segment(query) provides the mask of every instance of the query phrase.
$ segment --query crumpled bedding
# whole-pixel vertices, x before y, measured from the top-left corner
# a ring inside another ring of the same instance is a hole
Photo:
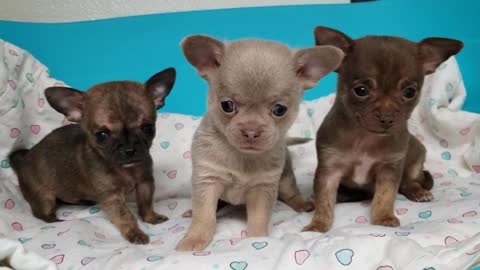
[[[402,224],[398,229],[370,225],[370,205],[369,201],[338,204],[335,211],[335,222],[332,230],[324,234],[300,231],[309,222],[313,213],[297,213],[279,201],[275,206],[271,224],[271,237],[245,238],[245,211],[240,207],[226,207],[220,211],[214,240],[205,251],[176,253],[173,248],[186,232],[191,220],[181,215],[190,208],[190,175],[191,167],[190,144],[193,133],[199,122],[200,117],[165,113],[160,114],[157,121],[157,134],[152,150],[156,183],[155,210],[170,217],[168,221],[157,226],[140,222],[140,228],[150,235],[151,243],[144,246],[132,245],[125,240],[97,206],[62,206],[56,213],[63,222],[47,224],[33,217],[17,186],[17,180],[6,157],[13,148],[30,147],[55,128],[69,123],[49,106],[43,94],[45,88],[62,82],[49,77],[48,69],[27,52],[9,43],[0,40],[0,108],[0,260],[10,256],[12,266],[22,269],[51,269],[56,266],[60,269],[213,269],[249,270],[254,269],[374,269],[378,270],[419,269],[429,270],[450,269],[468,269],[480,264],[480,115],[460,111],[466,95],[460,71],[454,57],[441,65],[436,72],[426,78],[421,100],[409,124],[410,131],[425,144],[428,150],[427,167],[435,178],[434,201],[427,203],[415,203],[398,194],[394,209]],[[297,120],[290,131],[290,135],[314,138],[316,130],[331,106],[334,95],[303,103]],[[305,144],[291,147],[295,171],[304,197],[311,197],[313,173],[316,165],[315,147],[312,141]],[[135,214],[136,207],[133,202],[128,205]],[[29,251],[21,256],[23,248]]]

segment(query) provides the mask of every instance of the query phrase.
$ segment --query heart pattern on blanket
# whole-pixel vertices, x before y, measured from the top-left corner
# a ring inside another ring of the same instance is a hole
[[[10,168],[10,164],[8,160],[2,160],[0,163],[0,167],[3,169],[5,169]]]
[[[41,129],[40,125],[31,125],[31,127],[30,128],[33,134],[38,135],[40,133]]]
[[[5,209],[11,210],[12,209],[15,207],[15,201],[11,200],[13,199],[8,199],[5,203],[4,205]]]
[[[256,250],[260,250],[264,248],[268,245],[268,243],[264,241],[265,242],[256,242],[252,243],[252,245]]]
[[[57,246],[55,245],[57,244],[44,244],[40,246],[44,249],[51,249]]]
[[[451,236],[447,236],[444,241],[445,245],[445,246],[449,246],[459,242],[460,241]]]
[[[65,255],[63,254],[59,255],[57,255],[51,258],[50,260],[56,264],[58,265],[63,263]]]
[[[8,84],[12,89],[16,89],[17,85],[17,83],[13,80],[8,80]]]
[[[391,266],[383,265],[385,266],[381,266],[376,269],[378,270],[393,270],[395,269]]]
[[[474,217],[478,214],[477,213],[476,211],[470,211],[466,212],[461,216],[466,217]]]
[[[353,260],[354,254],[353,250],[349,249],[341,249],[335,253],[335,256],[338,262],[344,266],[347,266],[351,264]]]
[[[170,142],[166,141],[160,143],[161,147],[161,148],[166,149],[170,146]]]
[[[305,262],[310,256],[310,252],[307,250],[296,250],[295,253],[294,258],[295,256],[295,262],[299,265],[303,265]]]
[[[398,215],[403,215],[407,213],[408,211],[408,209],[406,208],[398,208],[397,207],[396,212]]]
[[[158,261],[163,259],[163,257],[158,255],[154,255],[147,257],[147,259],[146,260],[150,262]]]
[[[230,268],[233,270],[243,270],[247,268],[248,267],[248,263],[245,261],[234,261],[230,263]]]
[[[168,178],[173,179],[175,179],[177,175],[177,170],[172,170],[167,173]]]
[[[428,210],[426,211],[420,212],[418,215],[419,217],[423,219],[427,219],[431,217],[432,213],[432,211]]]
[[[81,264],[84,266],[90,263],[96,259],[95,257],[86,257],[81,260]]]
[[[355,219],[355,223],[361,224],[365,224],[368,223],[368,219],[364,216],[359,216]]]
[[[12,128],[10,131],[10,137],[13,138],[17,138],[21,133],[21,131],[17,128]]]

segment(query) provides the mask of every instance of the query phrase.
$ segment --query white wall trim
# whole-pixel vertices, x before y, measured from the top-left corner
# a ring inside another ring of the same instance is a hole
[[[349,3],[351,0],[0,0],[0,20],[31,22],[69,22],[93,20],[146,14],[165,13],[184,11],[216,9],[261,6],[297,5],[308,4]]]

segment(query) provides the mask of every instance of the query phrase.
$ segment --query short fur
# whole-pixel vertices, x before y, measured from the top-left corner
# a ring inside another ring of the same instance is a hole
[[[430,191],[433,185],[433,178],[423,167],[426,155],[426,149],[419,140],[409,133],[406,123],[420,98],[424,76],[433,72],[444,61],[461,50],[463,44],[456,40],[437,38],[429,38],[417,43],[398,37],[378,36],[369,36],[355,40],[336,30],[319,26],[315,30],[316,45],[337,45],[347,54],[338,71],[338,83],[335,103],[318,130],[316,143],[318,163],[314,181],[315,203],[315,212],[312,222],[303,230],[325,232],[332,228],[334,207],[338,189],[340,193],[338,197],[339,201],[348,201],[353,193],[355,199],[360,199],[365,195],[372,199],[371,224],[396,227],[400,225],[398,218],[394,214],[394,203],[397,192],[404,194],[408,199],[418,202],[430,201],[433,197]],[[356,95],[357,89],[366,89],[368,94],[364,96]],[[416,93],[413,97],[406,93]]]
[[[192,179],[192,223],[185,237],[177,246],[178,251],[202,250],[209,244],[215,231],[217,203],[219,199],[235,205],[246,204],[248,237],[268,235],[268,229],[272,208],[278,193],[281,199],[298,211],[311,210],[311,204],[305,202],[298,191],[288,155],[286,133],[297,116],[299,104],[304,90],[313,87],[319,79],[338,67],[344,54],[336,47],[326,46],[295,51],[279,43],[256,40],[242,40],[230,43],[224,43],[206,36],[191,36],[182,41],[182,47],[187,60],[196,67],[200,75],[207,80],[209,85],[208,110],[194,136],[192,147],[193,174]],[[272,110],[279,104],[288,108],[283,116],[274,116]],[[222,110],[222,102],[233,102],[235,110],[229,113]]]
[[[149,151],[155,132],[156,109],[162,107],[175,79],[175,70],[170,68],[155,75],[145,84],[129,81],[110,82],[96,85],[84,92],[64,87],[52,87],[45,90],[45,94],[50,105],[58,111],[66,115],[67,119],[80,123],[61,127],[53,131],[30,150],[18,150],[10,154],[11,164],[18,176],[21,191],[31,207],[34,216],[47,222],[59,221],[56,216],[57,200],[75,204],[87,202],[96,202],[128,241],[138,244],[145,244],[149,242],[149,237],[139,229],[135,218],[127,208],[125,196],[135,190],[140,216],[143,221],[154,224],[164,222],[168,218],[154,212],[152,202],[154,190],[154,181],[152,171],[152,161]],[[99,132],[108,134],[105,140],[98,140]]]

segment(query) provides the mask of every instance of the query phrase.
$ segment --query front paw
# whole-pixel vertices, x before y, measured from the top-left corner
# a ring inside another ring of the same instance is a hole
[[[208,245],[212,239],[208,239],[204,236],[199,235],[193,236],[186,235],[177,245],[176,247],[176,251],[201,251],[205,249]]]
[[[331,228],[331,224],[326,222],[314,222],[312,221],[309,225],[305,226],[302,231],[305,232],[309,231],[316,232],[324,233],[330,230]]]
[[[148,215],[144,216],[143,221],[152,224],[159,224],[164,222],[168,220],[168,217],[152,212],[154,213],[152,213]]]
[[[429,202],[433,200],[433,196],[431,192],[427,190],[423,189],[419,189],[415,191],[404,195],[410,200],[416,202]]]
[[[149,236],[144,233],[144,232],[137,228],[136,229],[132,229],[125,233],[124,237],[125,237],[126,241],[127,239],[130,243],[144,245],[149,243]]]
[[[400,226],[400,222],[398,218],[393,215],[384,215],[386,216],[381,216],[372,218],[372,223],[373,225],[377,225],[389,227],[398,227]]]

